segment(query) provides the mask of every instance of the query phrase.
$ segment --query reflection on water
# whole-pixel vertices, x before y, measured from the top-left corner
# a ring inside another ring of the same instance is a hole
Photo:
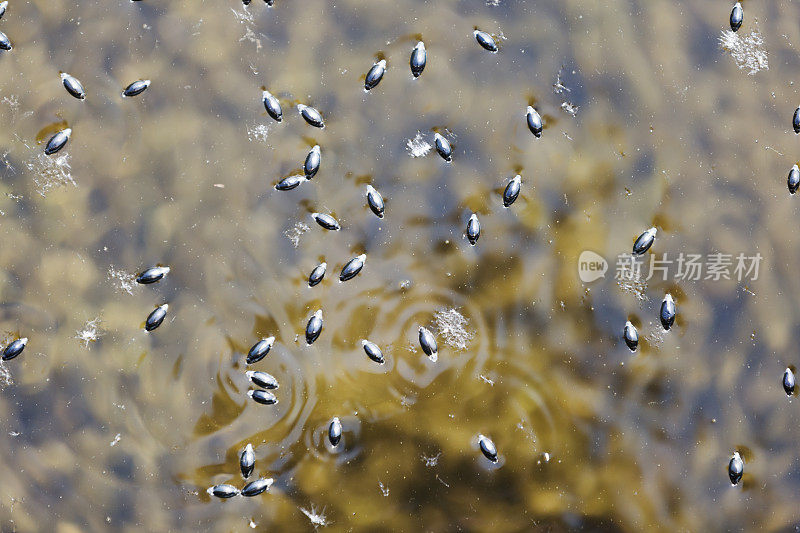
[[[796,363],[800,284],[794,270],[800,241],[790,227],[798,208],[784,181],[797,156],[789,119],[796,106],[800,7],[793,2],[746,3],[743,27],[735,35],[727,30],[731,3],[712,1],[419,2],[378,0],[211,4],[119,1],[11,3],[0,24],[15,46],[1,55],[0,208],[0,330],[6,339],[29,337],[24,354],[0,366],[1,527],[5,530],[330,530],[788,530],[798,523],[797,403],[781,389],[784,369]],[[764,256],[757,279],[681,280],[646,274],[618,280],[616,259],[651,225],[659,235],[645,259],[719,253]],[[242,488],[238,454],[250,442],[256,451],[255,478],[276,479],[264,495],[220,501],[205,489],[223,482]],[[260,405],[246,397],[251,367],[277,377],[277,405]],[[318,175],[289,192],[273,189],[281,178],[300,173],[308,150],[318,143],[323,151]],[[588,249],[608,261],[606,276],[586,284],[578,278],[578,257]],[[43,156],[41,142],[63,127],[73,128],[69,144],[55,156]],[[274,334],[276,342],[266,359],[248,367],[244,357],[255,341]],[[670,332],[663,331],[657,315],[666,292],[674,296],[679,314]],[[139,286],[132,274],[159,263],[172,269],[158,284]],[[323,333],[311,347],[305,343],[305,322],[318,308],[324,311]],[[419,348],[419,327],[436,333],[440,355],[434,364]],[[364,76],[377,59],[386,59],[387,72],[377,88],[364,92]],[[428,65],[415,80],[408,59],[419,39],[425,42]],[[280,100],[284,116],[280,124],[268,116],[261,101],[263,86]],[[743,482],[732,488],[725,469],[735,450],[745,461]],[[141,329],[148,312],[166,301],[170,312],[158,330]],[[343,284],[337,278],[345,262],[365,253],[363,272]],[[61,85],[61,70],[82,80],[87,96],[77,101]],[[365,201],[367,183],[382,193],[386,216],[376,218]],[[318,108],[326,128],[309,127],[297,113],[298,103]],[[499,53],[483,50],[472,35],[477,27],[499,38]],[[539,140],[526,125],[526,106],[535,105],[545,124]],[[628,319],[639,330],[639,347],[632,354],[620,336]],[[342,231],[324,231],[310,218],[311,212],[332,213]],[[452,163],[445,162],[433,147],[435,131],[452,142]],[[480,454],[478,434],[490,437],[499,451],[496,465]],[[122,89],[137,78],[153,80],[142,95],[121,99]],[[481,238],[470,247],[464,228],[472,212],[480,217]],[[521,195],[505,209],[501,192],[520,173]],[[362,338],[380,345],[386,364],[371,362],[361,347]],[[342,442],[332,448],[326,431],[333,416],[343,421]],[[318,286],[308,287],[308,272],[323,261],[330,271]]]

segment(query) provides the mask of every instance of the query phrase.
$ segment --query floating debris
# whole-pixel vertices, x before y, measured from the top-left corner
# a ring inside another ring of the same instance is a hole
[[[785,392],[788,396],[792,396],[795,390],[796,382],[794,373],[791,368],[786,368],[783,377],[782,384]]]
[[[427,57],[425,46],[423,42],[419,41],[413,50],[410,59],[410,66],[413,77],[418,78],[426,67]]]
[[[424,157],[429,153],[432,148],[432,145],[426,141],[422,133],[418,131],[413,139],[407,140],[406,144],[407,150],[412,158]]]
[[[475,213],[473,213],[470,218],[467,224],[466,235],[471,245],[474,246],[477,242],[480,236],[481,228],[480,223]]]
[[[279,100],[273,95],[268,91],[265,88],[262,93],[262,101],[266,111],[275,121],[280,122],[282,121],[282,109]]]
[[[450,162],[452,159],[452,148],[450,143],[447,139],[437,132],[435,132],[434,136],[434,140],[436,149],[439,154],[445,161]]]
[[[368,205],[374,214],[380,218],[383,218],[385,206],[384,201],[381,195],[373,186],[368,184],[366,187],[366,194]]]
[[[382,79],[384,75],[386,68],[386,59],[382,59],[371,67],[365,78],[365,90],[368,91],[372,89],[378,85]]]
[[[2,18],[5,13],[7,9],[8,4],[8,0],[4,0],[3,2],[0,2],[0,18]]]
[[[341,439],[342,433],[343,428],[340,420],[338,417],[334,417],[331,421],[328,430],[328,438],[330,443],[334,448],[338,445]]]
[[[787,182],[789,191],[791,194],[795,194],[800,186],[800,169],[796,163],[789,172]]]
[[[46,155],[51,155],[58,152],[67,144],[72,132],[72,128],[66,128],[54,134],[47,143],[44,151]]]
[[[239,494],[239,490],[235,487],[231,485],[227,484],[220,484],[207,489],[208,494],[212,495],[218,498],[224,499],[231,498]]]
[[[543,123],[540,115],[536,109],[529,105],[526,110],[526,116],[527,124],[530,130],[536,138],[541,138],[543,129]]]
[[[441,309],[434,314],[434,320],[436,324],[437,334],[443,338],[446,344],[455,349],[462,351],[466,349],[469,343],[474,337],[474,333],[467,330],[468,321],[457,309],[453,308]]]
[[[162,323],[166,316],[169,305],[165,303],[158,307],[153,311],[149,315],[146,320],[145,327],[145,331],[152,331],[159,327]]]
[[[475,29],[473,34],[478,43],[485,49],[491,52],[498,52],[498,47],[495,40],[489,33]]]
[[[627,321],[624,327],[623,332],[623,338],[626,344],[631,351],[636,351],[638,344],[638,332],[635,326],[629,321]]]
[[[122,93],[122,97],[131,97],[139,95],[143,92],[150,86],[151,82],[150,80],[138,80],[133,82],[124,89]]]
[[[315,176],[319,168],[321,161],[321,150],[319,145],[315,145],[307,155],[304,164],[304,171],[305,177],[309,180]]]
[[[381,350],[376,344],[371,342],[367,340],[362,340],[362,346],[365,352],[369,358],[375,362],[380,364],[384,364],[385,360]]]
[[[327,264],[325,261],[314,268],[309,277],[308,282],[309,287],[313,287],[320,283],[323,279],[326,272]]]
[[[729,478],[731,482],[734,486],[738,484],[741,480],[743,476],[744,463],[738,451],[735,451],[732,457],[729,462],[728,468],[728,472]]]
[[[65,72],[61,72],[60,75],[63,85],[69,94],[76,98],[81,100],[85,99],[85,91],[83,86],[79,80]]]
[[[636,240],[633,246],[633,255],[642,255],[647,252],[654,242],[657,233],[657,229],[655,227],[651,227],[641,234]]]
[[[241,494],[247,497],[251,497],[259,495],[269,489],[273,482],[273,478],[260,478],[249,483],[241,490]]]
[[[436,340],[432,333],[426,328],[421,326],[419,329],[419,343],[424,353],[430,358],[432,362],[436,362],[438,359],[438,348]]]
[[[730,14],[730,27],[733,32],[737,32],[740,28],[742,24],[743,20],[743,10],[741,2],[736,2]]]
[[[763,37],[757,30],[742,38],[738,33],[728,30],[723,30],[719,39],[720,47],[724,50],[728,51],[740,69],[747,69],[749,75],[753,75],[762,70],[768,70],[768,53],[763,47]]]
[[[518,174],[508,183],[503,192],[503,205],[507,208],[513,204],[517,199],[519,195],[521,188],[521,175]]]
[[[669,330],[674,323],[676,314],[676,306],[672,297],[671,294],[667,293],[662,303],[660,311],[660,321],[665,330]]]
[[[279,388],[279,383],[275,377],[265,372],[257,371],[246,371],[245,374],[252,383],[261,388],[269,390],[274,390]]]
[[[320,113],[315,108],[301,104],[298,104],[297,107],[298,110],[306,122],[312,126],[319,128],[324,128],[324,124],[323,119]]]
[[[256,402],[265,405],[274,405],[278,403],[277,397],[272,393],[268,391],[264,390],[257,389],[255,390],[247,390],[247,396]]]
[[[341,282],[347,281],[359,274],[363,267],[366,259],[366,254],[361,254],[347,262],[342,269],[339,278]]]
[[[26,346],[28,341],[27,337],[23,338],[19,338],[10,343],[4,350],[2,353],[2,361],[8,361],[13,359],[20,355]]]
[[[341,229],[339,222],[335,218],[330,215],[321,213],[314,212],[311,215],[314,220],[323,228],[327,230],[333,231],[337,231]]]
[[[160,281],[164,276],[170,272],[170,267],[162,266],[156,266],[147,269],[136,276],[136,282],[140,284],[151,284]]]
[[[478,437],[478,441],[480,449],[484,456],[492,462],[497,464],[498,458],[497,450],[495,445],[491,439],[479,433]]]
[[[255,463],[255,453],[252,445],[248,443],[245,448],[242,452],[240,456],[240,468],[243,478],[247,479],[252,473],[254,469]]]
[[[263,359],[269,352],[275,340],[275,336],[270,336],[270,337],[262,339],[252,346],[248,353],[246,360],[247,365],[253,364]]]
[[[312,344],[317,340],[321,333],[323,326],[323,317],[322,310],[318,309],[311,317],[306,325],[305,335],[308,346]]]

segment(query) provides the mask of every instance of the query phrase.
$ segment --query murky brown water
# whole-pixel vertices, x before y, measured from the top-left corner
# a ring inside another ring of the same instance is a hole
[[[780,389],[783,369],[798,362],[800,279],[796,276],[798,199],[786,192],[786,175],[800,152],[790,124],[799,96],[800,5],[791,1],[747,2],[739,39],[761,32],[738,50],[744,69],[718,44],[733,2],[664,0],[527,2],[277,1],[271,10],[258,0],[245,9],[237,2],[12,2],[0,25],[15,47],[0,55],[2,331],[31,338],[23,355],[3,366],[11,374],[0,392],[0,516],[3,531],[214,530],[486,531],[789,530],[800,523],[799,406]],[[717,253],[763,257],[757,279],[683,280],[654,278],[626,291],[614,278],[616,259],[653,223],[660,229],[650,256]],[[253,366],[279,378],[276,407],[247,400],[244,353],[267,334],[278,338],[270,356]],[[257,451],[256,474],[276,479],[263,496],[220,501],[205,493],[212,484],[242,484],[237,454],[250,441]],[[271,187],[298,169],[314,143],[322,146],[322,167],[314,180],[289,193]],[[451,165],[435,154],[413,158],[408,143],[419,133],[430,144],[434,127],[448,135],[456,151]],[[611,262],[604,279],[584,284],[578,277],[578,256],[590,249]],[[66,150],[48,159],[37,142],[65,123],[74,130]],[[159,262],[173,269],[159,285],[130,286],[126,276]],[[428,65],[419,80],[412,80],[407,61],[419,35],[428,47]],[[420,324],[438,333],[439,362],[429,362],[416,341]],[[262,84],[282,99],[285,118],[279,125],[267,116],[260,101]],[[666,291],[678,301],[677,325],[664,334],[657,316]],[[388,59],[387,76],[367,95],[362,78],[377,56]],[[510,209],[503,209],[499,192],[517,171],[523,176],[522,195]],[[307,347],[302,334],[309,316],[321,307],[326,325],[317,343]],[[306,126],[291,104],[315,105],[327,120],[324,131]],[[363,192],[368,182],[383,193],[387,207],[383,221],[368,211]],[[734,449],[745,455],[745,481],[732,488],[725,468]],[[166,300],[171,305],[165,323],[149,335],[141,329],[147,313]],[[471,35],[475,27],[504,37],[498,55],[481,50]],[[534,102],[548,124],[540,141],[525,126],[525,107]],[[59,70],[80,78],[88,93],[84,103],[70,97],[60,84]],[[344,262],[366,252],[364,272],[344,284],[336,279]],[[325,232],[308,217],[311,211],[332,212],[342,223],[341,232]],[[502,456],[494,467],[477,450],[476,435],[490,435]],[[473,249],[462,234],[472,211],[479,214],[484,233]],[[343,443],[334,451],[323,438],[333,415],[344,422]],[[619,337],[629,318],[644,340],[633,355]],[[120,98],[121,89],[139,77],[153,80],[150,89],[136,98]],[[375,365],[360,348],[362,337],[381,345],[388,364]],[[308,289],[306,277],[324,259],[329,271],[321,285]]]

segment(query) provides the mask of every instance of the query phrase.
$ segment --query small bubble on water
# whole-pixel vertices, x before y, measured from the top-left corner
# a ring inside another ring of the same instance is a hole
[[[388,497],[389,495],[389,488],[386,486],[380,481],[379,482],[379,488],[381,492],[381,493],[384,497]]]

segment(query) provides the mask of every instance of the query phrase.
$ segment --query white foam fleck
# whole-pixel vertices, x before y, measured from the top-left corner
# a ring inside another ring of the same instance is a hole
[[[13,377],[12,377],[9,365],[4,362],[0,362],[0,386],[4,387],[13,384]]]
[[[303,222],[298,222],[292,227],[285,231],[284,234],[290,241],[296,249],[299,246],[300,238],[302,235],[310,230],[309,226]]]
[[[259,142],[266,143],[268,136],[270,127],[266,124],[255,124],[251,126],[248,126],[247,131],[249,140],[252,142]]]
[[[421,455],[421,460],[424,462],[426,467],[434,467],[438,465],[438,461],[442,454],[441,452],[437,454],[432,456],[427,456],[424,454]]]
[[[647,289],[647,282],[640,270],[624,266],[617,279],[617,283],[622,291],[633,295],[641,302],[647,301],[647,297],[646,293]]]
[[[304,508],[300,508],[301,512],[306,515],[311,523],[315,528],[328,526],[330,523],[325,515],[325,508],[319,510],[312,504],[309,509]]]
[[[116,285],[117,289],[128,294],[133,294],[133,291],[136,286],[135,276],[131,273],[121,270],[116,269],[112,264],[109,268],[107,276],[109,280]]]
[[[32,173],[37,192],[44,197],[51,190],[57,187],[70,185],[77,186],[71,174],[71,168],[69,163],[70,157],[68,153],[48,156],[42,152],[37,152],[24,162],[27,169]]]
[[[570,115],[574,117],[577,113],[579,107],[576,105],[568,101],[564,101],[561,105],[561,108]]]
[[[255,32],[253,28],[255,21],[254,15],[247,10],[246,6],[243,6],[242,11],[236,11],[235,9],[231,9],[236,20],[245,26],[245,33],[239,40],[240,43],[246,40],[256,44],[256,50],[260,50],[262,48],[262,44],[260,38]]]
[[[650,321],[649,326],[649,333],[643,336],[651,346],[655,348],[659,347],[663,344],[666,337],[667,331],[663,329],[660,323],[656,324]]]
[[[748,75],[753,75],[762,70],[768,70],[768,53],[763,46],[763,38],[758,30],[754,30],[749,34],[742,36],[737,32],[729,30],[723,30],[719,38],[719,44],[722,49],[728,51],[740,69],[748,71]]]
[[[89,344],[98,340],[103,334],[103,332],[100,327],[101,319],[99,316],[87,321],[80,330],[76,332],[75,338],[84,344],[84,348],[88,348]]]
[[[468,324],[468,320],[454,308],[448,309],[440,309],[435,313],[434,318],[438,335],[443,338],[446,344],[458,350],[465,350],[475,334],[467,329]]]
[[[426,141],[422,133],[418,131],[413,139],[408,139],[406,144],[407,150],[412,158],[423,157],[427,155],[432,148],[432,145]]]

